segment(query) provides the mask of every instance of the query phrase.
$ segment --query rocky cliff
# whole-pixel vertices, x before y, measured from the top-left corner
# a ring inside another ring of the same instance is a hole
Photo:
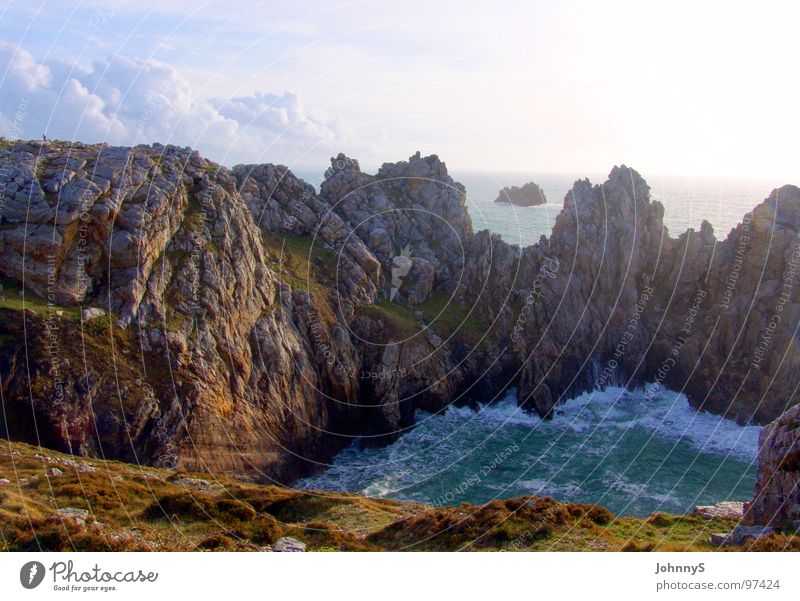
[[[746,507],[745,518],[750,523],[797,531],[800,526],[800,406],[794,406],[761,431],[759,442],[759,464],[755,495],[752,501]]]
[[[286,481],[317,468],[356,436],[365,444],[380,444],[411,428],[416,408],[434,411],[517,388],[520,404],[546,417],[575,392],[611,385],[638,386],[646,382],[685,392],[694,406],[743,421],[767,422],[793,404],[800,357],[795,343],[800,189],[789,185],[776,190],[723,240],[717,240],[708,224],[672,239],[663,224],[663,206],[650,200],[648,186],[634,169],[615,166],[605,184],[576,181],[549,238],[520,249],[485,231],[473,233],[463,191],[435,155],[384,165],[374,176],[362,172],[357,161],[341,155],[333,159],[319,193],[279,165],[242,165],[229,170],[204,160],[193,150],[158,145],[123,148],[49,142],[0,143],[0,272],[4,277],[0,357],[4,410],[3,435],[73,452]],[[107,315],[88,321],[87,307],[103,308]]]

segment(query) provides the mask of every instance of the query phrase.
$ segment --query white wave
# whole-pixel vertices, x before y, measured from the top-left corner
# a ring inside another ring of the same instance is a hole
[[[629,391],[618,388],[609,388],[603,391],[592,391],[565,402],[557,411],[556,422],[577,433],[586,433],[601,428],[627,429],[633,427],[640,427],[663,439],[675,442],[682,439],[689,441],[698,451],[724,454],[743,461],[753,461],[757,455],[760,426],[741,426],[732,420],[696,410],[690,406],[685,395],[666,390],[648,394],[644,391]]]
[[[641,416],[637,423],[640,426],[670,440],[688,439],[699,451],[721,453],[745,461],[752,461],[757,457],[760,426],[741,426],[732,420],[696,410],[690,406],[685,395],[668,391],[662,391],[649,411]]]

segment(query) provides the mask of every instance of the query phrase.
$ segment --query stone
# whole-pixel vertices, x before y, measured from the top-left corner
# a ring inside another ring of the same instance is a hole
[[[184,486],[191,488],[208,491],[212,490],[217,486],[212,483],[206,480],[195,478],[183,477],[175,480],[176,484]]]
[[[78,524],[84,524],[89,516],[88,510],[71,507],[59,509],[56,516],[53,517],[54,520],[62,520],[64,519],[72,521]]]
[[[59,476],[63,474],[63,471],[58,468],[54,467],[51,468],[46,471],[48,472],[46,472],[48,476]]]
[[[9,480],[5,478],[0,478],[0,485],[5,485],[10,484],[10,480]]]
[[[738,525],[732,532],[723,534],[717,533],[711,535],[709,541],[711,544],[719,546],[740,546],[767,536],[775,530],[773,528],[765,526],[750,526]]]
[[[94,307],[91,307],[83,310],[81,315],[82,321],[86,322],[96,318],[104,316],[107,313],[102,309]]]
[[[696,506],[691,514],[697,516],[707,519],[724,519],[741,520],[744,513],[744,502],[721,502],[710,506]]]
[[[275,552],[306,552],[306,544],[292,537],[281,537],[275,544],[272,550]]]
[[[709,537],[709,544],[716,546],[723,546],[727,539],[728,533],[712,533]]]

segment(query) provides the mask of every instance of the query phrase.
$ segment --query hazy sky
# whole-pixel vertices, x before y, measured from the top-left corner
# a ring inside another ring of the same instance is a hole
[[[62,2],[0,0],[0,134],[16,137],[52,137],[121,143],[161,141],[197,147],[204,155],[221,162],[280,162],[302,168],[323,166],[332,153],[344,151],[370,168],[420,152],[437,154],[458,170],[598,173],[624,162],[647,174],[695,174],[773,177],[800,184],[800,83],[799,4],[795,2],[586,2],[582,1],[512,2],[336,2],[233,0]]]

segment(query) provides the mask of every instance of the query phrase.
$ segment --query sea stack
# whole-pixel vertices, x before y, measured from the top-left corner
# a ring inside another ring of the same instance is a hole
[[[540,186],[534,182],[529,182],[520,187],[516,186],[506,187],[500,191],[495,202],[498,203],[512,204],[516,206],[525,207],[542,205],[546,203],[546,198],[544,192]]]

